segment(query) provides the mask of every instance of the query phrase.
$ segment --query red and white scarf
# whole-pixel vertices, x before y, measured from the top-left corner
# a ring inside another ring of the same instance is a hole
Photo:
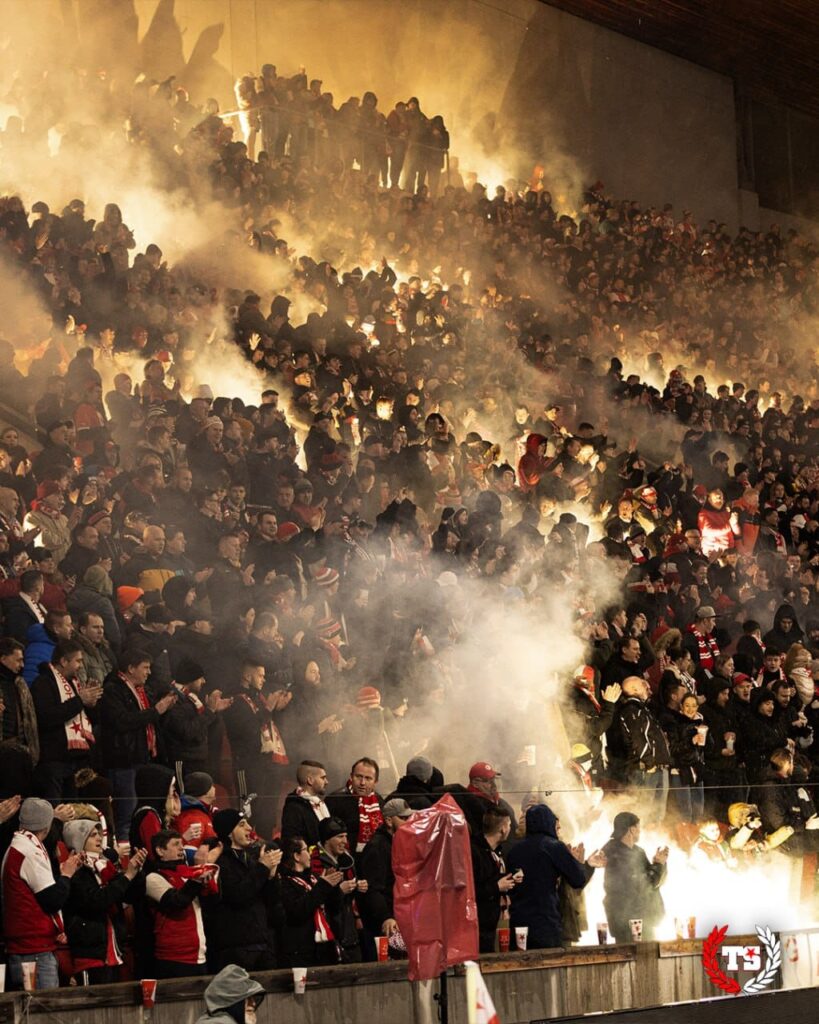
[[[357,797],[358,805],[359,826],[356,847],[357,852],[361,851],[384,821],[379,800],[376,792],[369,795]],[[347,789],[353,796],[352,785],[348,781]]]
[[[698,647],[698,667],[709,672],[713,670],[716,657],[720,654],[719,648],[712,634],[702,634],[693,624],[689,629],[692,634],[696,639]]]
[[[320,796],[306,792],[303,787],[297,786],[295,793],[297,796],[311,804],[313,810],[319,821],[323,820],[330,817],[330,813],[325,802]]]
[[[329,922],[325,914],[323,905],[319,905],[314,911],[313,918],[315,931],[314,938],[317,943],[334,942],[335,937]],[[287,876],[293,883],[310,892],[317,883],[318,879],[309,871],[305,876],[294,874]]]
[[[179,693],[181,698],[187,698],[194,706],[198,714],[203,714],[205,707],[198,695],[189,690],[186,686],[175,683],[175,688]]]
[[[142,710],[147,710],[151,708],[150,700],[144,687],[137,687],[131,683],[124,674],[119,673],[119,677],[128,688],[139,704]],[[145,725],[146,733],[146,740],[150,756],[155,759],[157,753],[157,739],[156,728],[151,722]]]
[[[85,751],[90,750],[95,741],[90,720],[83,709],[64,723],[68,751]],[[65,678],[54,665],[50,665],[57,687],[61,703],[65,703],[79,696],[73,681]]]
[[[273,764],[289,764],[289,759],[287,755],[285,745],[280,732],[270,716],[260,724],[260,753],[269,754]],[[238,696],[245,702],[255,715],[259,715],[262,710],[249,694],[243,692]]]

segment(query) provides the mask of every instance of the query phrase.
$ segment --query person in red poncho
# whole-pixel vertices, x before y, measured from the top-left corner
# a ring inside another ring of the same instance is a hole
[[[698,515],[698,527],[701,537],[701,550],[706,557],[727,550],[733,549],[735,545],[735,538],[740,536],[738,513],[725,508],[725,500],[722,490],[715,489],[710,492],[705,505]]]
[[[538,434],[529,434],[525,445],[526,451],[519,461],[518,466],[518,477],[521,490],[525,492],[530,492],[536,488],[543,474],[547,471],[549,461],[545,458],[548,441],[544,435]]]

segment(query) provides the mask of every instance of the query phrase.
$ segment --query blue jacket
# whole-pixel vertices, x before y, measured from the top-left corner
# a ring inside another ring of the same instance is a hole
[[[26,634],[26,644],[24,656],[24,666],[22,674],[27,683],[30,687],[39,674],[41,664],[50,662],[57,640],[49,634],[43,624],[37,623],[30,626]]]
[[[561,913],[558,886],[561,878],[575,889],[582,889],[592,876],[594,869],[579,862],[564,843],[557,838],[557,817],[547,805],[534,805],[526,813],[526,834],[524,839],[512,848],[506,860],[508,871],[512,873],[522,868],[525,880],[511,891],[510,927],[528,926],[528,948],[558,948],[562,943]]]

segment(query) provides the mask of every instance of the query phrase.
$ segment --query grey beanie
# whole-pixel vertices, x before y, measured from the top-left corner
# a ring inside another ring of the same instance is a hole
[[[21,828],[32,832],[36,832],[50,828],[54,817],[54,811],[52,806],[47,800],[31,797],[24,800],[21,806],[19,818]]]
[[[89,819],[77,819],[65,823],[63,827],[63,840],[66,846],[71,850],[77,852],[83,852],[85,844],[90,834],[94,829],[99,827],[99,822]]]
[[[423,783],[427,783],[431,778],[434,770],[432,762],[424,756],[420,755],[409,760],[406,766],[406,774],[416,778]]]

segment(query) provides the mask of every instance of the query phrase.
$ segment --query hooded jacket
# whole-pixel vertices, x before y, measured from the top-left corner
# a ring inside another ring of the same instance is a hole
[[[763,636],[763,641],[766,646],[772,646],[786,653],[792,644],[802,642],[805,634],[799,624],[794,606],[784,602],[777,609],[774,617],[772,629]],[[784,632],[781,627],[782,618],[792,620],[792,626],[788,632]]]
[[[206,988],[204,993],[206,1012],[197,1020],[196,1024],[244,1024],[245,1018],[244,1008],[246,999],[252,996],[261,1001],[265,994],[263,986],[249,976],[246,970],[236,965],[228,965],[217,974]]]
[[[537,486],[548,465],[548,461],[539,456],[538,450],[541,445],[547,444],[548,440],[543,434],[530,434],[525,443],[526,451],[519,461],[517,474],[521,490],[527,492],[534,490]]]
[[[510,874],[523,869],[524,881],[511,891],[510,927],[529,926],[528,944],[528,948],[552,948],[562,945],[561,917],[558,884],[562,878],[574,889],[582,889],[592,877],[594,868],[579,862],[564,843],[557,836],[557,818],[549,807],[541,804],[530,807],[526,814],[526,834],[524,839],[511,850],[507,859],[507,868]]]
[[[41,665],[50,662],[56,643],[56,638],[46,628],[43,624],[37,623],[29,626],[26,637],[25,658],[22,675],[30,687],[41,671]]]

